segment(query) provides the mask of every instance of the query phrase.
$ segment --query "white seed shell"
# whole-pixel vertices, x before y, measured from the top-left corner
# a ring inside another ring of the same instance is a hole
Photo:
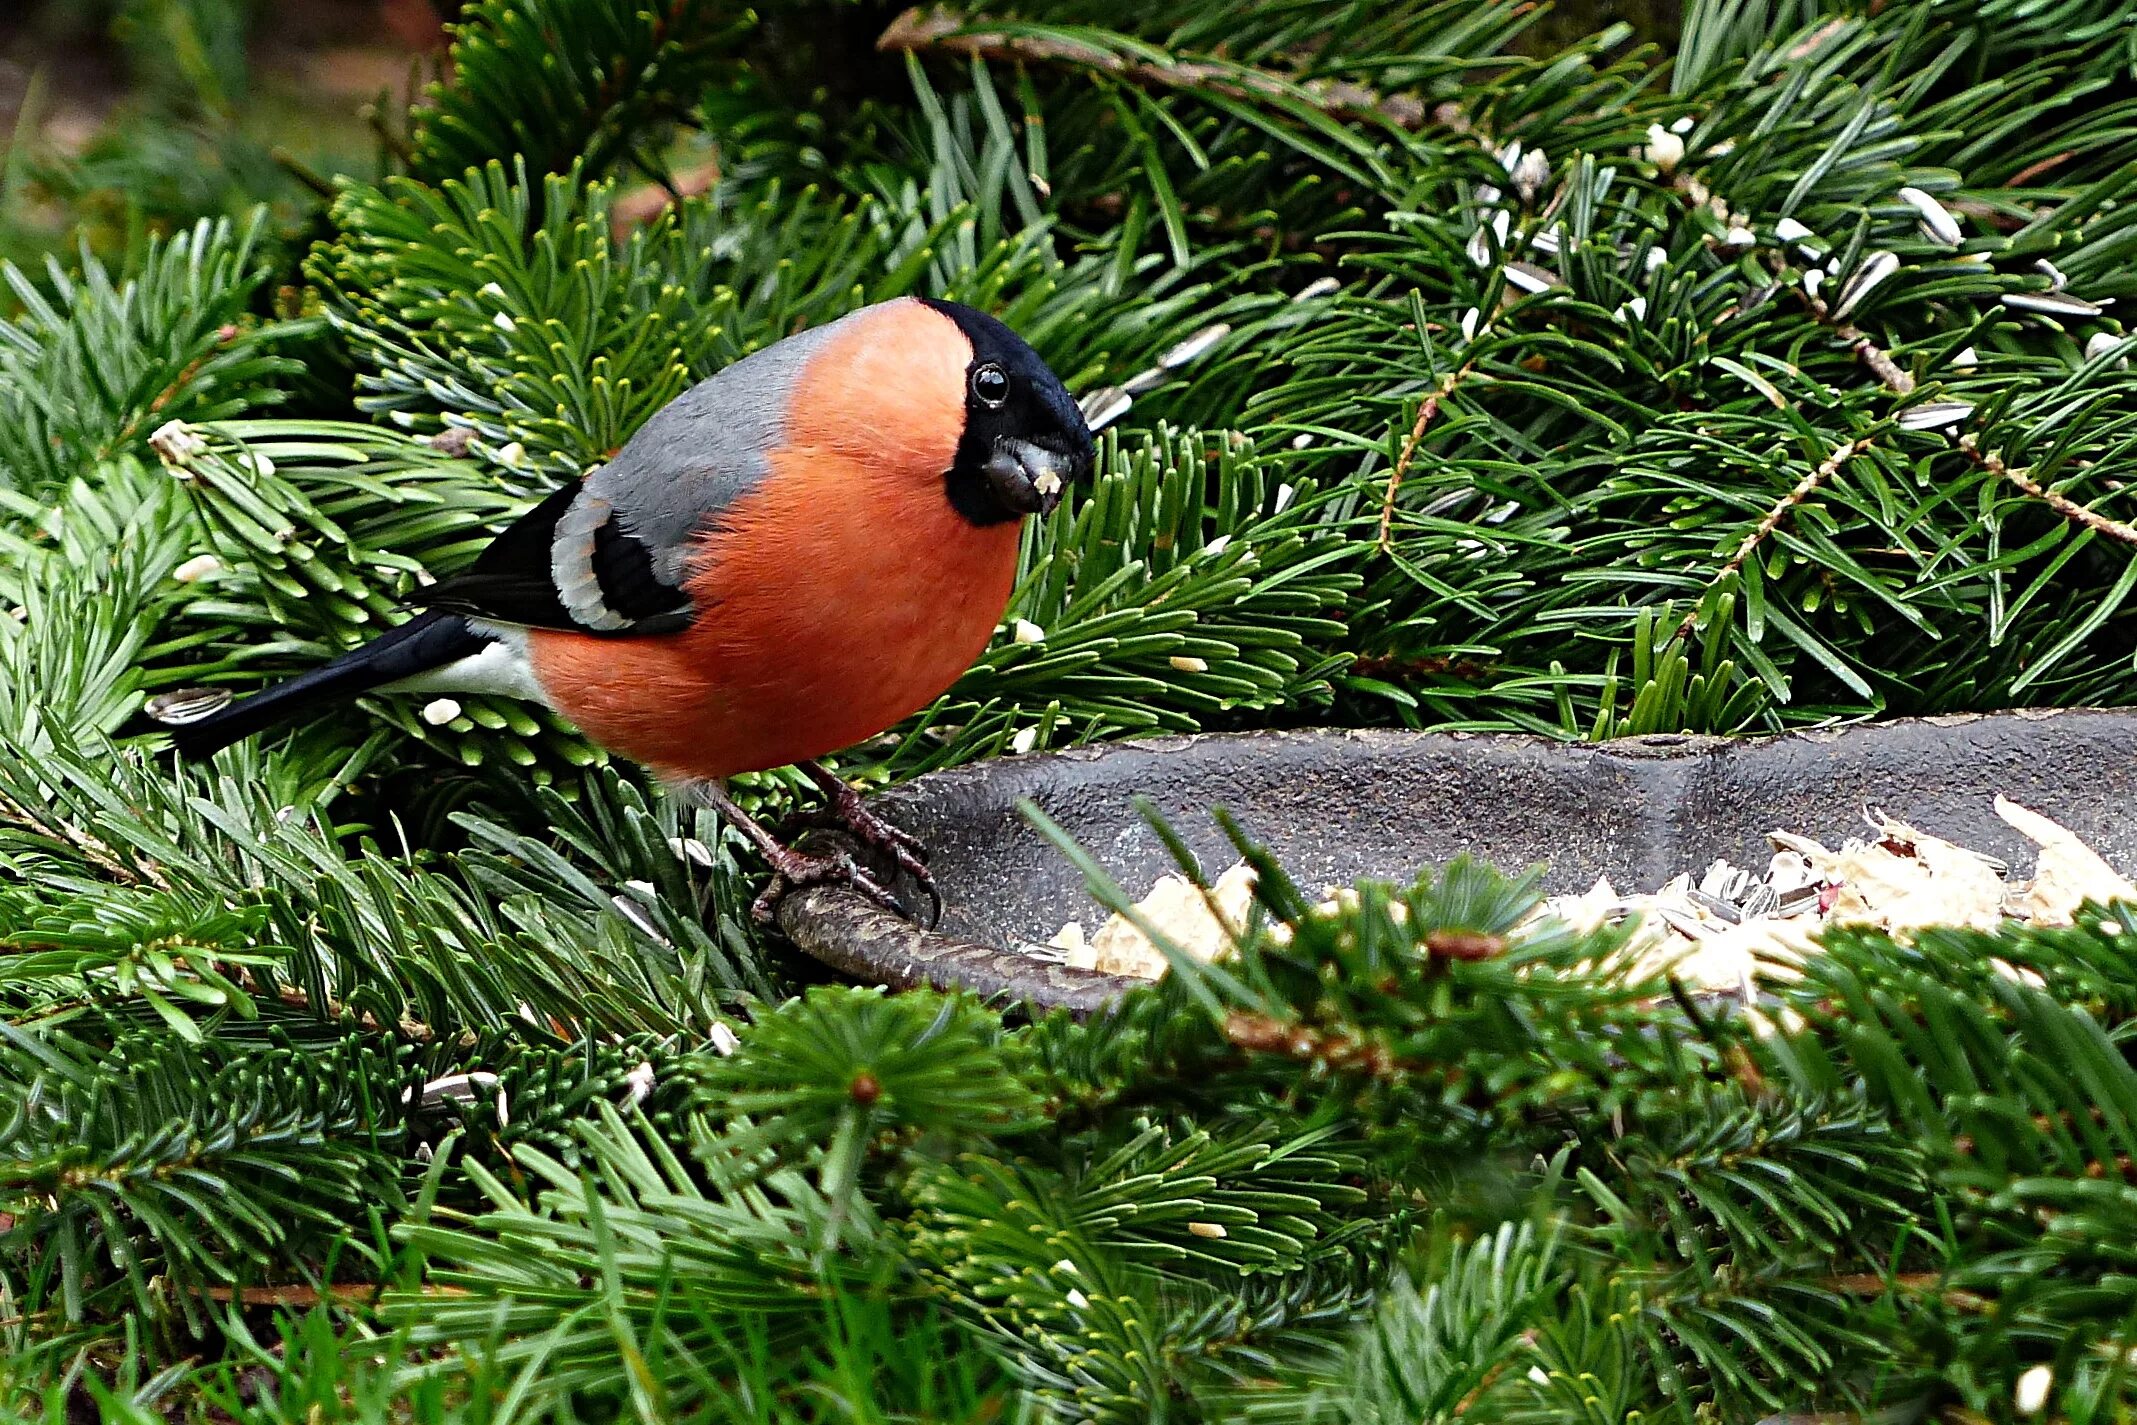
[[[1117,385],[1100,388],[1086,395],[1079,404],[1088,426],[1095,433],[1127,414],[1134,401],[1127,391]]]
[[[1177,369],[1196,360],[1230,333],[1231,327],[1224,323],[1216,323],[1181,341],[1161,355],[1156,363],[1165,370]]]
[[[1844,317],[1852,311],[1877,287],[1899,270],[1900,261],[1893,253],[1877,250],[1867,255],[1841,287],[1838,299],[1833,308],[1833,316]]]
[[[1955,426],[1972,414],[1975,406],[1966,402],[1933,402],[1911,408],[1899,415],[1898,424],[1903,429],[1917,431],[1937,430]]]
[[[2005,306],[2022,311],[2060,317],[2093,317],[2101,314],[2104,306],[2055,291],[2010,293],[2004,294],[2000,300]]]
[[[1963,240],[1963,232],[1950,212],[1933,196],[1921,189],[1909,186],[1899,189],[1898,197],[1915,210],[1919,219],[1919,225],[1925,237],[1943,246],[1956,248]]]

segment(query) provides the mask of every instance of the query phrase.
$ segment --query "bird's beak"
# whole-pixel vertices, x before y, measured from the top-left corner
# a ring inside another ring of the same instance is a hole
[[[1008,508],[1024,514],[1048,514],[1060,503],[1066,484],[1076,475],[1079,462],[1076,457],[1020,438],[1009,437],[999,440],[983,470],[996,493]]]

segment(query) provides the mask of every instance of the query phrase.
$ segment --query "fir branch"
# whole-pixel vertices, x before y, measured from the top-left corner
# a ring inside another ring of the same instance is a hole
[[[1837,446],[1768,511],[1754,528],[1748,531],[1711,581],[1714,586],[1721,586],[1738,573],[1746,562],[1793,511],[1818,490],[1851,460],[1875,444],[1874,437],[1863,436]],[[1679,639],[1688,639],[1700,620],[1701,611],[1696,608],[1678,625],[1675,636]]]
[[[1442,377],[1421,403],[1416,417],[1405,438],[1389,476],[1378,528],[1378,543],[1384,553],[1391,547],[1391,532],[1395,508],[1401,485],[1427,427],[1438,412],[1441,404],[1475,368],[1475,358]]]
[[[984,17],[969,17],[939,4],[931,8],[916,6],[899,14],[877,39],[877,49],[893,53],[951,53],[981,60],[1054,64],[1101,71],[1150,89],[1200,91],[1242,100],[1304,104],[1336,120],[1370,120],[1403,130],[1417,130],[1430,121],[1452,126],[1457,110],[1429,111],[1423,103],[1407,94],[1382,95],[1361,84],[1317,79],[1291,80],[1260,70],[1212,59],[1169,58],[1163,63],[1129,58],[1126,54],[1091,41],[996,24]]]
[[[2037,482],[2026,469],[2015,469],[2006,465],[1999,451],[1981,451],[1978,433],[1969,431],[1960,437],[1958,447],[1976,467],[2015,486],[2034,499],[2039,501],[2075,525],[2121,543],[2137,546],[2137,527],[2100,514]]]

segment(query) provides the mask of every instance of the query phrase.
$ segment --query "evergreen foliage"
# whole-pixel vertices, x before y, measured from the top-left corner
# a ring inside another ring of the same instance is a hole
[[[385,126],[388,160],[293,222],[205,219],[113,260],[6,270],[10,315],[0,323],[0,1243],[0,1402],[25,1418],[140,1420],[1534,1420],[2007,1417],[2047,1380],[2040,1411],[2081,1421],[2135,1413],[2137,910],[2095,907],[2070,930],[1831,934],[1825,957],[1751,1006],[1636,978],[1616,932],[1513,934],[1537,888],[1465,861],[1323,903],[1239,833],[1261,900],[1236,960],[1194,964],[1092,1021],[1015,1024],[960,998],[825,986],[750,923],[747,851],[543,714],[475,697],[437,727],[389,698],[188,768],[129,720],[151,694],[260,680],[372,635],[533,499],[600,462],[694,379],[861,302],[921,290],[1001,312],[1112,422],[1097,479],[1032,532],[1001,637],[941,703],[845,762],[879,780],[1000,754],[1153,732],[1311,722],[1550,732],[1757,731],[1894,714],[2137,699],[2129,304],[2137,298],[2137,12],[2128,1],[1697,0],[1661,45],[1616,27],[1557,44],[1512,0],[1320,5],[1052,0],[971,13],[661,0],[479,0],[459,25],[449,78]],[[687,161],[719,178],[647,217],[644,199]]]

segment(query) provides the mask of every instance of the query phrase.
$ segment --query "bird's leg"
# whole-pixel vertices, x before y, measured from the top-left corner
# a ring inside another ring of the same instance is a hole
[[[932,900],[937,921],[941,915],[942,901],[935,878],[924,863],[924,849],[915,837],[869,810],[859,792],[849,783],[821,764],[810,760],[797,766],[825,796],[829,822],[850,832],[864,844],[890,857]]]
[[[695,789],[719,814],[725,822],[743,834],[760,853],[775,873],[772,880],[752,903],[752,916],[761,923],[771,923],[778,900],[786,890],[827,883],[844,883],[882,907],[901,915],[906,913],[895,897],[846,854],[816,855],[787,846],[736,805],[721,784],[709,781],[696,784]]]

